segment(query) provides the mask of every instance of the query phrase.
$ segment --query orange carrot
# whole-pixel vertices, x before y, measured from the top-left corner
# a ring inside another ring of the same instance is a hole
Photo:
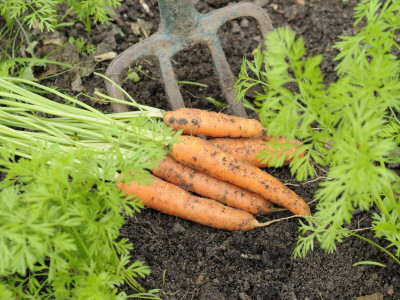
[[[217,147],[208,142],[196,137],[188,136],[180,136],[180,142],[170,145],[170,154],[174,159],[199,171],[210,175],[216,178],[236,185],[256,193],[268,200],[276,204],[286,208],[296,215],[308,216],[311,214],[309,207],[302,198],[284,185],[277,179],[251,164],[243,160],[237,158],[232,154],[224,152]]]
[[[276,210],[272,204],[257,194],[248,191],[237,186],[233,185],[192,169],[174,160],[171,156],[167,155],[165,159],[160,163],[158,168],[151,171],[156,176],[187,190],[236,208],[247,211],[251,213],[260,215],[272,212]]]
[[[190,220],[201,224],[220,229],[225,229],[231,231],[246,231],[251,230],[257,227],[265,226],[269,224],[260,223],[255,219],[253,215],[245,211],[226,206],[213,200],[205,198],[197,197],[193,195],[181,188],[173,184],[166,182],[161,179],[154,177],[153,183],[149,185],[140,185],[134,180],[128,184],[119,182],[118,187],[120,190],[126,192],[127,195],[136,195],[143,203],[146,206],[159,211],[182,218]]]
[[[203,135],[209,137],[249,137],[261,134],[263,128],[260,122],[254,119],[249,119],[213,112],[198,109],[183,108],[176,110],[167,112],[164,117],[164,121],[167,125],[171,126],[176,130],[183,130],[183,134],[196,135]]]
[[[284,154],[284,150],[278,149],[268,145],[268,141],[275,142],[274,138],[265,139],[263,138],[215,138],[213,139],[209,139],[208,141],[222,150],[229,153],[234,154],[238,158],[245,160],[250,163],[258,167],[262,168],[269,167],[270,163],[273,158],[272,156],[268,161],[264,162],[258,157],[261,150],[267,150],[278,153],[274,154],[274,157],[279,157]],[[289,143],[295,145],[286,152],[285,160],[283,165],[288,165],[292,159],[293,152],[297,149],[296,143],[298,146],[300,142],[296,140],[290,140]],[[287,143],[285,139],[279,138],[277,142],[281,144]]]

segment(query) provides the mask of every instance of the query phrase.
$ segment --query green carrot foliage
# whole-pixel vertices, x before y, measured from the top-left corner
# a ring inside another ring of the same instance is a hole
[[[38,28],[42,31],[53,31],[58,24],[57,13],[58,6],[63,3],[67,5],[67,12],[73,12],[75,15],[76,21],[81,21],[85,26],[87,31],[91,32],[91,26],[93,22],[106,23],[110,20],[109,14],[113,9],[121,4],[121,0],[37,0],[30,1],[20,0],[11,1],[7,0],[0,0],[0,13],[6,20],[8,24],[12,24],[16,19],[27,25],[29,29]]]
[[[143,208],[142,202],[132,197],[125,197],[117,187],[117,182],[135,179],[144,185],[152,180],[148,169],[154,168],[167,152],[167,144],[177,141],[179,133],[175,133],[162,122],[152,117],[162,118],[161,110],[136,104],[133,99],[125,101],[108,97],[110,101],[120,101],[139,110],[121,114],[105,114],[78,100],[53,89],[23,79],[8,77],[0,77],[0,170],[5,176],[0,184],[0,299],[126,299],[131,298],[158,299],[157,290],[144,291],[136,279],[149,275],[150,271],[143,261],[131,258],[132,245],[126,239],[120,238],[119,233],[127,218]],[[74,106],[55,102],[33,91],[55,94]],[[130,295],[126,293],[129,289],[133,289]]]
[[[0,299],[12,299],[4,296],[10,293],[20,299],[41,299],[45,298],[64,299],[88,298],[93,299],[126,299],[126,293],[117,291],[119,285],[128,284],[139,293],[147,294],[136,281],[136,277],[144,277],[150,273],[149,269],[141,260],[133,261],[129,254],[133,247],[126,239],[118,239],[120,229],[125,222],[125,215],[130,216],[143,207],[139,201],[121,197],[121,193],[117,188],[114,180],[107,180],[103,177],[114,175],[119,168],[115,158],[115,151],[111,151],[103,157],[95,159],[96,155],[93,151],[78,148],[65,152],[57,146],[38,145],[39,151],[33,151],[30,159],[21,158],[17,160],[12,146],[0,152],[2,172],[6,172],[6,178],[1,182],[0,203],[0,229],[2,233],[0,240],[0,277],[2,281],[0,285]]]
[[[253,62],[245,59],[236,85],[237,99],[245,99],[247,91],[256,84],[262,87],[254,102],[261,121],[268,131],[278,136],[301,139],[302,143],[290,165],[291,172],[299,181],[316,175],[315,165],[323,166],[328,171],[315,196],[318,201],[315,214],[300,226],[301,235],[294,254],[301,257],[314,248],[314,241],[318,241],[323,249],[331,253],[336,249],[336,244],[351,234],[345,225],[350,223],[354,209],[368,210],[375,205],[380,212],[374,214],[372,225],[376,237],[383,237],[389,241],[389,246],[396,250],[396,255],[400,256],[400,206],[398,202],[399,185],[393,183],[399,181],[399,176],[386,165],[400,162],[399,140],[400,124],[397,116],[400,106],[400,86],[399,75],[400,67],[398,55],[399,46],[396,40],[400,28],[399,15],[400,3],[396,1],[362,0],[356,5],[354,26],[365,25],[359,29],[356,35],[341,37],[334,47],[340,51],[336,58],[338,80],[325,85],[320,67],[323,55],[307,57],[303,39],[287,28],[279,28],[266,35],[265,51],[259,47]],[[282,161],[275,160],[275,166],[282,166]],[[305,150],[306,156],[298,157]],[[267,160],[270,153],[263,153]]]

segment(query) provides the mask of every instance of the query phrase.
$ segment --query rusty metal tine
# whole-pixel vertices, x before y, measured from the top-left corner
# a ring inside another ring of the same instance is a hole
[[[177,83],[171,62],[171,58],[175,53],[183,48],[183,45],[177,44],[172,46],[170,41],[161,36],[164,31],[160,31],[147,39],[127,49],[115,58],[107,68],[106,75],[116,83],[120,85],[121,83],[121,75],[130,65],[142,56],[156,56],[160,63],[160,69],[161,77],[169,104],[174,109],[185,107],[183,99]],[[113,84],[106,80],[106,87],[110,96],[120,99],[124,99],[123,92]],[[126,105],[118,103],[113,103],[112,106],[113,111],[118,112],[127,112],[129,109]]]
[[[176,35],[177,39],[179,39],[179,37],[191,35],[192,31],[196,29],[199,24],[199,20],[201,15],[196,9],[194,5],[192,0],[158,0],[159,7],[161,20],[160,21],[159,31],[164,31],[168,34]]]
[[[162,80],[164,83],[164,87],[167,98],[170,105],[173,109],[176,109],[185,107],[184,101],[177,82],[173,68],[171,62],[171,56],[159,56],[160,65],[160,69]]]
[[[145,56],[155,56],[154,49],[157,49],[159,42],[159,37],[155,34],[147,39],[138,43],[124,51],[115,58],[113,60],[108,67],[106,71],[106,76],[112,80],[119,85],[121,84],[121,76],[124,71],[135,61],[140,57]],[[113,84],[106,80],[105,84],[108,92],[110,96],[119,99],[124,99],[124,96],[121,90],[119,89]],[[129,111],[129,108],[125,104],[111,103],[113,111],[118,113],[123,112]]]
[[[242,104],[235,101],[235,93],[234,88],[235,80],[222,48],[219,38],[216,35],[213,40],[209,40],[207,44],[210,50],[212,57],[215,71],[219,80],[220,86],[224,97],[230,105],[233,113],[237,116],[243,117],[247,118],[247,114]]]
[[[257,22],[260,28],[262,38],[264,38],[267,33],[273,29],[272,23],[267,12],[262,8],[252,3],[236,3],[238,4],[233,4],[208,13],[211,22],[215,24],[219,23],[218,28],[225,23],[234,19],[242,17],[247,17],[254,18]]]
[[[212,38],[207,41],[207,44],[211,52],[216,73],[218,77],[223,95],[231,107],[234,114],[238,116],[247,117],[246,112],[242,104],[235,102],[235,98],[234,85],[235,81],[229,65],[227,61],[217,34],[218,28],[227,22],[240,17],[251,17],[255,19],[259,25],[262,37],[264,37],[272,28],[272,24],[267,13],[260,7],[251,3],[240,3],[232,5],[211,12],[203,17],[215,26],[215,33]]]
[[[143,56],[154,56],[158,58],[160,63],[161,76],[168,101],[173,110],[185,106],[171,63],[172,56],[180,50],[189,48],[196,44],[203,43],[207,44],[211,51],[214,67],[219,80],[222,92],[234,114],[243,117],[247,116],[242,103],[235,103],[234,78],[222,48],[217,34],[220,26],[233,19],[240,17],[254,17],[259,24],[262,36],[272,29],[272,25],[267,13],[259,6],[249,3],[239,3],[205,14],[200,14],[195,8],[191,0],[158,0],[161,14],[161,19],[158,31],[147,39],[127,49],[115,58],[107,68],[106,75],[120,85],[122,73],[135,61]],[[106,86],[110,96],[123,99],[123,93],[111,83],[106,81]],[[128,110],[127,105],[113,104],[112,107],[115,112],[123,112]]]

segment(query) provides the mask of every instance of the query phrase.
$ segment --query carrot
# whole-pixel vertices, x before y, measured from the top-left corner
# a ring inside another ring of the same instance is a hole
[[[167,112],[164,117],[164,121],[167,125],[171,126],[176,130],[183,130],[183,134],[196,135],[203,135],[209,137],[249,137],[261,134],[263,128],[260,122],[253,119],[249,119],[213,112],[198,109],[183,108],[176,110]]]
[[[268,161],[264,162],[257,156],[259,155],[261,150],[268,150],[274,152],[278,152],[274,156],[279,157],[283,155],[285,151],[280,149],[277,149],[269,145],[268,146],[268,141],[275,142],[274,138],[265,139],[263,138],[216,138],[208,140],[208,141],[222,150],[229,153],[234,154],[238,158],[245,160],[250,163],[260,168],[270,167],[270,161],[274,158],[272,156]],[[283,165],[288,165],[292,159],[293,152],[295,152],[297,148],[296,144],[298,145],[300,142],[296,140],[290,140],[289,143],[295,145],[286,152],[285,160]],[[281,144],[287,143],[285,139],[278,138],[277,142]]]
[[[167,155],[165,159],[160,163],[158,168],[151,171],[156,176],[185,189],[205,197],[215,200],[232,207],[247,211],[253,214],[264,214],[276,211],[273,205],[268,201],[256,194],[234,185],[227,183],[205,174],[192,169],[174,160],[171,156]]]
[[[128,184],[120,182],[117,185],[120,190],[126,192],[126,195],[136,195],[143,203],[146,206],[164,213],[193,221],[210,227],[232,231],[247,231],[255,228],[269,225],[269,223],[261,223],[256,220],[253,215],[245,211],[226,206],[213,200],[205,198],[197,197],[193,195],[181,188],[171,183],[166,182],[154,176],[154,182],[148,186],[140,185],[134,180]]]
[[[276,204],[286,208],[296,215],[308,216],[311,214],[309,206],[295,193],[284,185],[277,179],[251,164],[243,160],[237,158],[232,154],[224,152],[217,147],[208,142],[196,137],[188,136],[180,136],[180,142],[170,145],[170,154],[174,159],[199,171],[210,175],[216,178],[236,185],[256,193],[268,200]]]

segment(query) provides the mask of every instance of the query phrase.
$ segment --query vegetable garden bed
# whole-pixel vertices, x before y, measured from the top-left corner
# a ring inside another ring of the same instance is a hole
[[[299,233],[297,219],[287,220],[247,232],[229,232],[212,228],[146,209],[132,217],[126,216],[127,223],[121,230],[121,238],[126,238],[133,244],[132,259],[141,259],[151,268],[151,274],[138,282],[147,290],[161,288],[159,295],[162,299],[244,299],[351,299],[375,294],[376,298],[360,298],[365,299],[400,299],[400,268],[396,262],[376,247],[356,237],[350,237],[338,245],[337,250],[332,254],[327,254],[318,246],[303,259],[292,257]],[[339,36],[352,34],[354,0],[344,3],[340,0],[306,0],[304,7],[300,1],[270,0],[253,0],[268,11],[274,27],[287,26],[303,36],[308,50],[307,55],[323,54],[322,70],[326,83],[336,79],[334,56],[339,52],[332,48]],[[117,15],[113,24],[93,26],[93,30],[89,35],[80,23],[59,30],[57,34],[47,36],[36,45],[36,54],[39,58],[58,47],[44,42],[56,37],[66,42],[71,36],[75,40],[82,38],[89,44],[96,45],[98,54],[114,51],[119,53],[148,34],[155,33],[159,21],[157,0],[146,0],[149,10],[138,0],[127,0],[116,10]],[[187,107],[217,110],[223,109],[205,98],[210,97],[224,103],[212,65],[210,54],[206,48],[200,47],[181,52],[174,56],[175,69]],[[76,46],[62,48],[57,56],[51,58],[80,67],[76,70],[43,80],[42,85],[56,86],[61,90],[75,89],[75,94],[81,91],[92,95],[95,90],[105,92],[103,79],[92,74],[94,70],[103,73],[110,61],[94,64],[93,57],[77,50]],[[259,31],[250,18],[231,22],[222,28],[220,36],[228,60],[235,75],[240,72],[243,56],[249,57],[260,41]],[[166,97],[162,86],[157,80],[157,63],[151,60],[143,59],[123,86],[138,103],[168,110]],[[323,168],[317,169],[317,178],[299,182],[291,175],[288,167],[266,169],[269,173],[278,178],[307,202],[311,202],[325,172]],[[202,14],[227,5],[232,1],[220,0],[198,0],[196,6]],[[352,230],[370,226],[373,210],[356,214],[350,226]],[[84,102],[104,111],[110,111],[109,106],[98,99]],[[257,218],[261,222],[289,216],[288,211]],[[34,74],[37,78],[50,76],[51,70],[35,66]],[[372,261],[383,263],[386,267],[368,265],[352,266],[359,261]],[[362,235],[386,245],[385,239],[375,239],[371,231],[364,231]],[[132,30],[142,21],[138,36]],[[1,40],[0,47],[6,45],[6,40]],[[393,169],[398,172],[400,168],[394,164]],[[255,114],[249,111],[251,117],[256,118]]]

